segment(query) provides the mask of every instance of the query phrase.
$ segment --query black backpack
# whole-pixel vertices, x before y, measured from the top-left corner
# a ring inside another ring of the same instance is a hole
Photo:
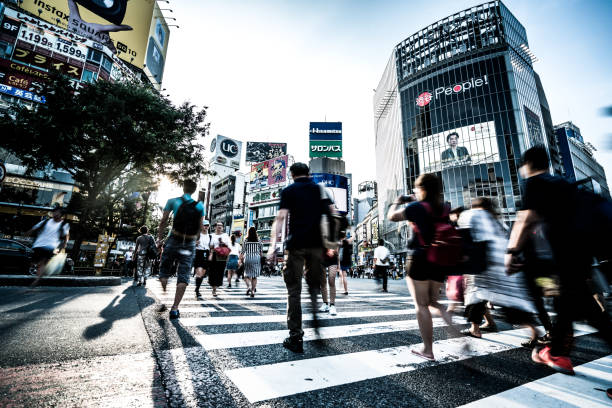
[[[195,201],[187,201],[182,197],[180,198],[183,202],[177,211],[173,223],[173,230],[182,234],[190,236],[194,236],[199,233],[200,227],[201,212],[196,207],[198,203]]]

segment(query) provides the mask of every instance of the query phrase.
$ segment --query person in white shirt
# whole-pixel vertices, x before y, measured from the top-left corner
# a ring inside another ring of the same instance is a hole
[[[378,246],[374,252],[375,276],[378,283],[382,277],[382,292],[388,292],[387,288],[388,272],[389,264],[390,252],[384,245],[384,240],[380,239],[378,241]]]
[[[231,242],[229,236],[222,231],[224,226],[222,222],[217,222],[215,226],[215,230],[211,238],[210,249],[211,249],[209,257],[210,265],[209,278],[208,280],[209,284],[212,288],[212,293],[215,298],[217,296],[216,289],[222,285],[223,281],[223,276],[227,260],[229,256]],[[218,252],[223,252],[218,249],[223,248],[223,247],[227,248],[227,255],[223,256]]]
[[[194,266],[196,278],[195,279],[196,284],[195,291],[196,297],[200,299],[201,295],[199,290],[204,278],[210,267],[208,259],[210,254],[210,248],[212,241],[212,236],[209,232],[210,223],[206,219],[202,223],[200,234],[198,239],[196,242],[196,253],[194,261]]]
[[[241,245],[236,242],[236,237],[233,233],[230,237],[231,243],[229,246],[230,252],[227,262],[226,266],[228,282],[228,288],[232,288],[231,287],[232,278],[238,268],[239,257],[241,250]]]
[[[37,277],[32,285],[36,286],[41,278],[47,264],[56,252],[57,253],[66,247],[69,237],[69,225],[64,218],[64,210],[61,206],[57,205],[52,209],[52,218],[48,218],[36,224],[26,235],[30,235],[37,234],[32,246],[33,252],[33,260],[37,265]]]

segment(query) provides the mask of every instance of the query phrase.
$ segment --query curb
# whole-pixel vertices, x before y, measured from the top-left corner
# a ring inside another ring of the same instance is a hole
[[[117,286],[122,284],[121,277],[85,277],[63,276],[54,276],[52,277],[45,277],[41,279],[38,286],[72,287],[110,286]],[[34,276],[26,275],[0,275],[0,286],[29,286],[34,282],[35,278]]]

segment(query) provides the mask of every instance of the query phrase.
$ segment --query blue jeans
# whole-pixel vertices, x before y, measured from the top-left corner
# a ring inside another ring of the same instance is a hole
[[[177,275],[177,283],[182,283],[189,284],[190,277],[190,273],[195,255],[196,240],[184,242],[172,236],[166,241],[163,250],[159,274],[160,278],[168,278],[172,275],[173,263],[178,262]]]

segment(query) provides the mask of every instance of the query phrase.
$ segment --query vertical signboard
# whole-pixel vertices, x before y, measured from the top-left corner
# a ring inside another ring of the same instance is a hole
[[[214,161],[219,164],[227,166],[236,169],[240,169],[240,160],[242,148],[242,142],[237,140],[226,137],[218,134],[216,138],[211,145],[211,151],[214,152]]]
[[[320,157],[325,157],[342,158],[342,122],[310,122],[309,131],[309,158]]]

